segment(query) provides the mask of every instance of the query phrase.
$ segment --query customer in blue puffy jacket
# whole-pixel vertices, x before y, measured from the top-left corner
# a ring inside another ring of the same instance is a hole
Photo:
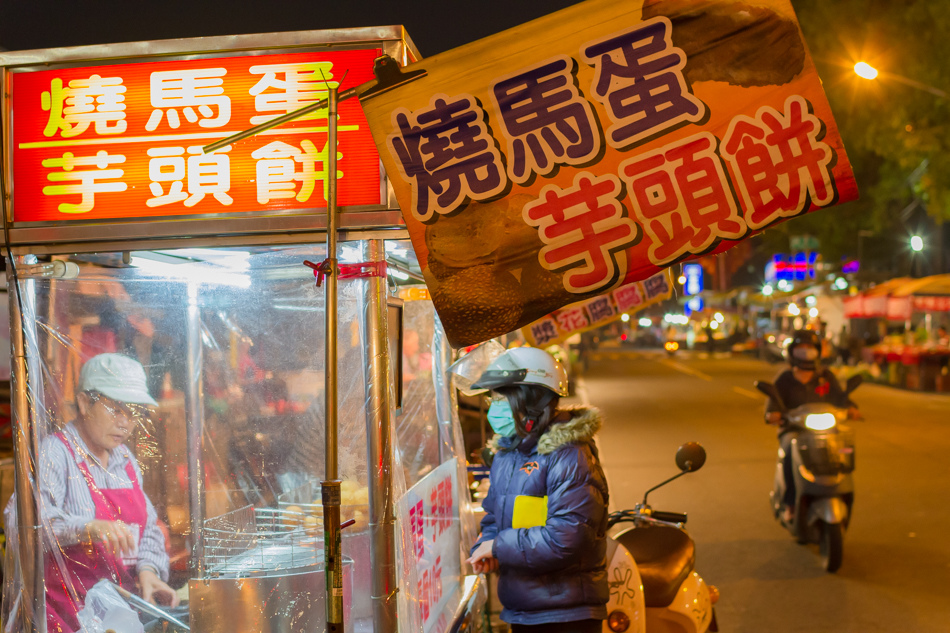
[[[477,572],[499,571],[498,594],[504,608],[500,618],[512,625],[512,632],[600,633],[609,595],[606,571],[606,543],[608,488],[593,437],[602,424],[599,412],[592,408],[558,408],[559,397],[567,395],[567,376],[562,366],[546,352],[533,348],[519,348],[506,351],[490,365],[473,387],[490,389],[494,395],[488,419],[496,432],[489,490],[483,505],[486,513],[481,525],[482,530],[469,560]]]

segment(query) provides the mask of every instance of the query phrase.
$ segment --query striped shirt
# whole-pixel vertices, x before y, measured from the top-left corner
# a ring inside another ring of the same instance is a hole
[[[138,464],[131,452],[124,444],[110,451],[107,469],[103,469],[91,454],[72,422],[61,431],[73,449],[74,457],[59,437],[51,435],[42,441],[38,469],[41,485],[41,514],[43,522],[57,542],[57,549],[77,544],[87,523],[95,519],[95,505],[86,480],[78,465],[84,460],[95,484],[100,489],[129,489],[134,486],[126,471],[126,464],[131,463],[141,487],[142,474]],[[157,513],[146,495],[147,517],[145,529],[138,546],[135,568],[136,573],[150,567],[159,574],[163,581],[167,581],[169,564],[164,535],[157,525]],[[16,504],[8,504],[7,526],[11,525],[12,511]]]

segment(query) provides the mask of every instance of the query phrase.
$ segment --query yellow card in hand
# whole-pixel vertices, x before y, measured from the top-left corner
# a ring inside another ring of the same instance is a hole
[[[528,528],[546,525],[547,515],[547,508],[548,496],[540,497],[520,495],[515,498],[512,520],[512,528]]]

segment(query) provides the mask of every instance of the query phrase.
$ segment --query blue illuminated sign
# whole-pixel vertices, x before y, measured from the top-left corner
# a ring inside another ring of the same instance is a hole
[[[702,297],[698,296],[692,296],[687,302],[685,306],[684,313],[688,316],[695,312],[701,312],[704,308],[704,301]]]
[[[686,282],[684,286],[684,291],[687,296],[692,296],[700,294],[703,290],[703,267],[699,264],[691,263],[693,264],[685,264],[683,268],[684,275],[686,278]]]
[[[817,252],[800,252],[793,255],[781,254],[774,255],[771,261],[767,264],[765,273],[766,281],[770,283],[778,281],[799,281],[812,280],[816,278],[816,272]]]

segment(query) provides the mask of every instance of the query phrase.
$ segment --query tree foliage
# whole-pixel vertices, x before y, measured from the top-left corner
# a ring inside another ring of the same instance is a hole
[[[945,50],[945,37],[950,31],[950,3],[927,0],[792,0],[808,45],[819,72],[857,178],[861,199],[838,208],[802,217],[780,227],[784,234],[812,233],[820,238],[826,260],[856,253],[862,235],[866,236],[864,255],[887,261],[905,246],[907,230],[902,228],[902,212],[917,201],[940,224],[950,216],[950,99],[933,93],[950,89],[950,59]],[[865,61],[882,72],[873,82],[857,76],[852,68],[857,61]]]

